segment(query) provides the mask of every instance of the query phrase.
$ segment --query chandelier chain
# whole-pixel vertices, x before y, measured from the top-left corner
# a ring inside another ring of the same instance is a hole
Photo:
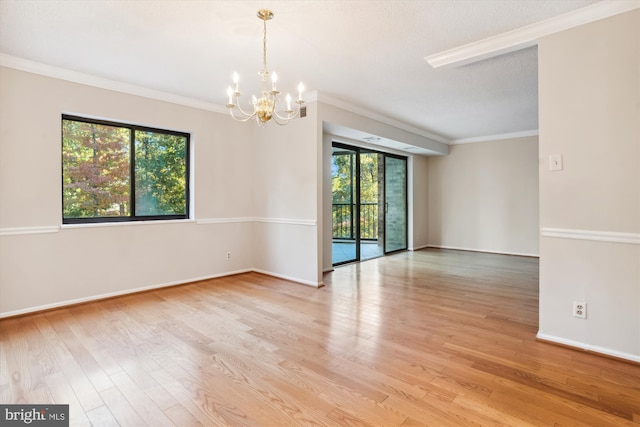
[[[267,69],[267,44],[266,39],[267,35],[266,24],[266,18],[264,18],[263,21],[263,68],[266,73]]]

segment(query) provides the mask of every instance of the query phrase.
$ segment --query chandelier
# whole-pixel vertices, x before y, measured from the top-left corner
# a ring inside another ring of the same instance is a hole
[[[299,116],[303,103],[302,94],[304,87],[301,82],[298,87],[298,97],[295,101],[295,107],[292,109],[292,99],[289,93],[286,96],[286,108],[278,112],[280,97],[280,93],[277,89],[278,76],[275,72],[269,73],[267,66],[266,22],[274,17],[272,11],[266,9],[262,9],[257,11],[257,17],[263,21],[263,68],[260,73],[262,90],[259,99],[254,94],[251,102],[253,110],[247,112],[242,109],[239,102],[240,95],[239,88],[239,77],[238,73],[233,73],[233,81],[235,88],[229,86],[227,90],[228,102],[226,106],[229,110],[231,116],[235,121],[245,122],[255,118],[259,125],[264,126],[271,120],[280,125],[286,125],[288,121]],[[271,75],[271,86],[269,89],[268,78]],[[236,108],[239,115],[236,114]]]

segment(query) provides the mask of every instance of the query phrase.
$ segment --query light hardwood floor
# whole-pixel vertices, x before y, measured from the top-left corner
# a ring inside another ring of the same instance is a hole
[[[211,280],[0,321],[0,403],[69,403],[72,425],[139,426],[255,425],[260,426],[313,425],[385,426],[552,425],[640,425],[640,366],[536,341],[538,314],[538,259],[452,251],[424,250],[399,254],[339,268],[325,276],[326,287],[317,289],[253,273]]]

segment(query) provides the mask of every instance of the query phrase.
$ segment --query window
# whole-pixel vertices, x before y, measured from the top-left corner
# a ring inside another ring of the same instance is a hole
[[[189,148],[190,134],[64,115],[62,119],[62,169],[63,191],[63,220],[64,224],[171,219],[187,219],[189,214]]]

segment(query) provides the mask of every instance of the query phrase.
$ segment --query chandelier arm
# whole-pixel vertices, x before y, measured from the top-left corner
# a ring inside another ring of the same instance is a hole
[[[246,112],[241,108],[238,97],[237,99],[236,97],[236,103],[235,107],[237,107],[239,111],[243,116],[247,117],[251,117],[255,116],[256,112],[255,109],[255,105],[254,107],[254,111],[251,113]]]
[[[272,116],[272,121],[281,126],[284,126],[288,124],[289,119],[283,118],[274,112],[274,113]],[[283,122],[279,121],[281,120],[285,120]]]
[[[241,122],[246,122],[250,120],[254,117],[255,117],[255,113],[251,115],[244,113],[240,110],[244,117],[237,117],[234,115],[233,108],[230,108],[230,114],[232,118],[236,121]]]
[[[288,115],[285,117],[281,116],[277,111],[273,110],[273,115],[278,117],[279,119],[289,121],[289,120],[297,118],[299,116],[303,102],[296,101],[296,105],[294,110],[287,110],[283,111]]]
[[[273,112],[273,116],[276,117],[281,120],[288,121],[292,119],[294,119],[298,117],[300,111],[298,107],[297,111],[292,111],[291,113],[287,113],[287,116],[285,117],[282,116],[276,111]]]

